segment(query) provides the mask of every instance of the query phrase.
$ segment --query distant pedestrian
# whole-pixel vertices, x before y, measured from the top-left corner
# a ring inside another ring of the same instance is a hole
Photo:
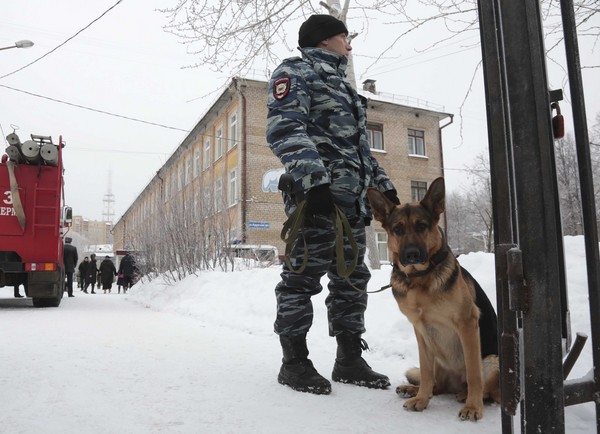
[[[114,280],[114,276],[118,273],[117,272],[116,268],[109,256],[105,256],[105,259],[101,262],[99,270],[101,278],[102,286],[104,293],[111,292],[112,284]]]
[[[123,292],[127,294],[127,290],[131,288],[134,283],[134,277],[137,269],[135,260],[133,256],[128,252],[123,258],[120,263],[118,274],[123,274]]]
[[[78,268],[78,272],[79,274],[78,278],[80,290],[82,291],[84,290],[85,278],[87,270],[87,268],[89,264],[89,259],[86,255],[83,260],[79,265]]]
[[[121,289],[124,285],[124,277],[122,273],[118,273],[117,278],[118,293],[120,294],[121,290]]]
[[[78,255],[77,248],[71,244],[72,238],[66,236],[63,251],[63,259],[64,269],[66,277],[66,288],[68,293],[68,297],[74,297],[73,292],[73,276],[78,259]]]
[[[84,293],[88,293],[86,288],[91,285],[91,294],[96,294],[94,290],[97,278],[98,271],[96,258],[96,254],[90,254],[90,261],[87,267],[85,276]]]

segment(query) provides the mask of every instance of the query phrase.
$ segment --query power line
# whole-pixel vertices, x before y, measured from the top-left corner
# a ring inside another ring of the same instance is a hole
[[[115,154],[116,153],[126,154],[145,155],[150,155],[167,156],[171,154],[171,152],[162,152],[140,151],[136,151],[117,149],[99,149],[79,147],[75,147],[69,146],[69,150],[72,151],[95,152]]]
[[[69,102],[23,90],[11,87],[6,85],[0,84],[0,88],[1,87],[26,94],[35,97],[44,99],[63,104],[82,109],[128,120],[138,122],[163,128],[185,132],[189,132],[189,129],[183,129],[166,125],[139,119],[106,111],[85,106]]]
[[[109,12],[124,0],[118,0],[116,3],[87,25],[81,29],[72,36],[67,39],[62,43],[40,57],[18,69],[11,72],[0,77],[2,79],[23,70],[28,67],[36,63],[57,50],[58,49],[77,36],[103,17]]]
[[[187,132],[190,130],[165,125],[134,118],[81,105],[72,103],[54,98],[49,97],[0,84],[0,86],[14,91],[23,93],[32,96],[75,107],[124,119],[174,130]],[[124,0],[119,0],[99,16],[66,40],[45,54],[26,65],[0,77],[2,79],[14,74],[36,63],[60,48],[80,34],[102,18],[109,12],[122,2]]]
[[[449,53],[426,59],[403,65],[398,66],[388,65],[381,65],[379,69],[374,68],[368,72],[375,75],[382,75],[402,69],[411,67],[417,65],[434,61],[445,57],[452,56],[456,54],[471,50],[478,47],[474,46],[460,49]],[[417,56],[412,56],[412,57],[405,59],[406,62]],[[365,72],[361,75],[364,76]],[[392,68],[387,70],[386,68]]]

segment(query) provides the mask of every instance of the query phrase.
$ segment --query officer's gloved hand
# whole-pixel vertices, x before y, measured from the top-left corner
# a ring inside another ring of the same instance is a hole
[[[400,201],[397,195],[397,191],[394,189],[390,190],[388,190],[383,193],[394,205],[400,205]]]
[[[306,195],[305,218],[311,220],[316,216],[329,216],[333,214],[335,210],[334,198],[331,192],[328,184],[324,184],[311,188]]]

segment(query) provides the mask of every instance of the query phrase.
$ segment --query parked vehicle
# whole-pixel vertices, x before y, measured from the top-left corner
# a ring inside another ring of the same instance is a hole
[[[64,187],[62,152],[64,145],[61,135],[58,145],[54,144],[49,136],[31,135],[31,140],[21,143],[16,133],[7,135],[9,145],[0,162],[0,287],[24,284],[26,296],[32,298],[35,307],[58,307],[63,296],[65,281],[63,258],[63,238],[72,223],[72,209],[64,206]]]
[[[238,244],[234,244],[229,247],[230,251],[234,257],[253,260],[262,263],[267,263],[276,264],[280,263],[279,253],[277,248],[271,245],[260,245]]]

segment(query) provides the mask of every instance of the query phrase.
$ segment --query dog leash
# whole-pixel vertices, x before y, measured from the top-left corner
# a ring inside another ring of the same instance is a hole
[[[284,223],[280,236],[281,239],[286,245],[284,258],[287,266],[292,272],[300,274],[305,270],[308,260],[308,252],[306,240],[303,232],[305,215],[306,201],[304,200],[298,204],[295,210]],[[350,224],[347,218],[337,205],[334,205],[334,212],[331,216],[333,219],[336,235],[335,240],[336,260],[336,267],[338,275],[343,278],[353,287],[358,290],[349,280],[349,276],[353,273],[357,265],[358,257],[358,245],[352,233]],[[302,264],[296,269],[293,268],[290,259],[292,245],[300,231],[302,236],[304,250]],[[352,251],[353,257],[348,266],[344,253],[344,246],[343,239],[345,233]]]
[[[336,257],[342,259],[337,261],[336,265],[338,274],[345,279],[350,286],[358,291],[363,291],[370,294],[382,292],[391,287],[391,284],[386,285],[377,290],[369,291],[358,288],[349,281],[349,277],[356,268],[358,257],[358,246],[354,237],[352,234],[350,225],[346,216],[336,205],[334,224],[336,232]],[[300,274],[305,270],[308,260],[308,252],[306,240],[302,231],[302,237],[304,250],[302,264],[296,269],[292,266],[290,259],[291,247],[298,234],[304,226],[304,219],[306,200],[299,203],[294,211],[284,223],[280,236],[286,246],[284,258],[287,266],[292,272]],[[346,232],[354,257],[349,266],[346,266],[346,260],[344,256],[343,239],[344,232]]]
[[[383,291],[387,289],[392,287],[392,286],[391,282],[390,284],[384,286],[377,290],[369,291],[365,291],[365,292],[370,294],[373,293],[378,293]]]

